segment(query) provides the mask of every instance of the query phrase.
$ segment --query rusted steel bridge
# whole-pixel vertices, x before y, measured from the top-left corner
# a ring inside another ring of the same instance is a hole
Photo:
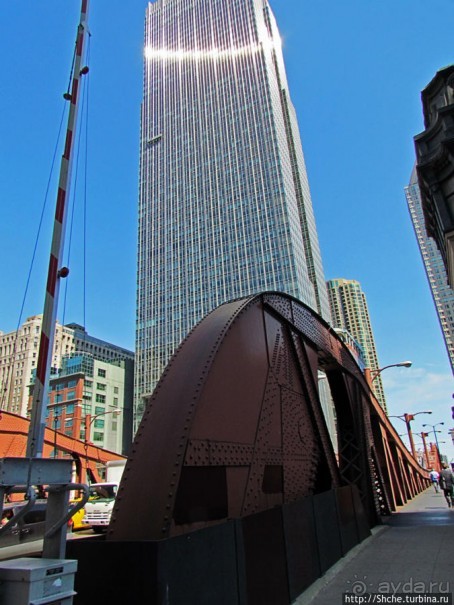
[[[148,404],[133,444],[121,483],[112,520],[105,541],[71,541],[67,554],[80,560],[76,587],[85,605],[107,597],[111,603],[135,602],[210,605],[214,603],[258,605],[287,605],[349,550],[370,534],[370,528],[428,486],[428,474],[410,455],[372,393],[369,384],[348,349],[328,324],[309,308],[290,296],[269,292],[226,303],[207,315],[187,336],[168,365]],[[336,451],[327,428],[319,391],[319,373],[326,375],[336,416],[337,444]],[[96,564],[97,573],[122,578],[107,595],[104,583],[99,594],[93,591],[91,571]],[[121,588],[126,579],[123,562],[127,558],[135,579]]]
[[[161,539],[224,519],[239,518],[334,488],[349,485],[357,487],[370,524],[375,524],[380,515],[389,514],[427,486],[427,474],[411,456],[372,393],[369,385],[348,349],[328,324],[301,302],[283,294],[266,293],[223,304],[200,322],[184,341],[171,361],[148,404],[126,467],[109,539]],[[318,374],[321,370],[327,376],[337,420],[338,452],[336,456],[326,425],[318,392]],[[140,489],[144,497],[138,502],[134,495]],[[145,516],[150,520],[145,527],[142,520]]]
[[[125,459],[121,455],[74,438],[52,429],[46,428],[44,434],[43,457],[50,458],[55,450],[72,458],[75,463],[77,483],[85,483],[88,474],[93,482],[98,482],[102,480],[98,472],[98,468],[105,466],[107,461]],[[20,458],[25,457],[28,437],[30,429],[30,421],[22,416],[2,411],[0,423],[0,458],[16,457]]]

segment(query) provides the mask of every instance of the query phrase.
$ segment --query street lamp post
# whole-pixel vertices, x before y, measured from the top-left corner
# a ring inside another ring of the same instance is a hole
[[[425,462],[426,468],[430,468],[431,467],[429,453],[427,448],[426,437],[428,437],[429,433],[422,432],[417,434],[420,439],[420,442],[418,442],[422,445],[423,449],[423,457]]]
[[[426,437],[428,437],[428,433],[424,432],[421,432],[420,435],[422,439],[427,468],[429,469],[430,464],[428,452],[427,448]]]
[[[99,413],[93,416],[90,414],[86,414],[84,419],[85,427],[85,433],[84,444],[86,460],[86,481],[88,478],[88,469],[89,471],[88,462],[88,446],[90,443],[90,434],[91,426],[96,419],[100,417],[108,414],[112,414],[116,415],[120,414],[122,410],[119,408],[114,408],[114,409]]]
[[[387,365],[379,369],[370,371],[371,377],[372,382],[377,378],[380,373],[386,369],[393,367],[406,367],[408,368],[412,366],[412,362],[410,361],[402,361],[404,362],[400,362],[392,364]]]
[[[441,458],[439,444],[437,436],[437,432],[442,432],[440,431],[436,431],[435,427],[442,425],[444,425],[444,422],[439,422],[434,425],[426,424],[421,425],[424,427],[428,426],[432,428],[433,430],[434,435],[437,449],[437,452],[440,469],[441,469],[442,462],[441,464]]]
[[[388,416],[388,418],[398,418],[402,420],[406,423],[407,431],[410,443],[411,451],[413,456],[416,460],[417,456],[412,433],[411,428],[411,422],[416,415],[423,414],[432,414],[432,411],[424,411],[418,412],[412,414],[406,413],[402,415],[398,416]]]
[[[57,459],[57,432],[59,416],[58,415],[58,409],[56,406],[54,409],[53,423],[54,437],[54,448],[53,457]]]

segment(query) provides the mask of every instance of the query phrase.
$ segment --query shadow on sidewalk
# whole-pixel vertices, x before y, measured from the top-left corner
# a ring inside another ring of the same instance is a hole
[[[437,526],[454,525],[454,508],[449,508],[442,492],[436,493],[430,488],[402,507],[399,507],[398,511],[390,516],[382,519],[384,525],[388,525],[394,527],[399,527],[412,526],[416,527],[425,526]]]

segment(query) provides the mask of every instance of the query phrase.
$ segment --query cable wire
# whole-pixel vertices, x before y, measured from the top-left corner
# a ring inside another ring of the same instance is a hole
[[[13,350],[7,376],[5,383],[5,387],[2,394],[0,409],[5,409],[5,402],[8,395],[7,407],[9,410],[12,394],[12,381],[14,372],[15,358],[20,327],[26,300],[29,288],[37,251],[39,241],[47,204],[49,191],[55,167],[55,161],[60,143],[62,128],[63,123],[67,107],[67,103],[65,100],[52,159],[39,222],[34,245],[22,301],[17,324],[13,346]]]

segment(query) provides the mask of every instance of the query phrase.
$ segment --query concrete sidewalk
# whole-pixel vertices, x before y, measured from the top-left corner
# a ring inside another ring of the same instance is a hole
[[[383,525],[374,528],[373,535],[351,551],[316,582],[295,601],[295,605],[341,605],[343,601],[342,594],[362,595],[366,593],[435,593],[452,594],[454,590],[454,509],[449,509],[442,493],[436,493],[431,487],[394,513],[391,517],[383,519]]]

